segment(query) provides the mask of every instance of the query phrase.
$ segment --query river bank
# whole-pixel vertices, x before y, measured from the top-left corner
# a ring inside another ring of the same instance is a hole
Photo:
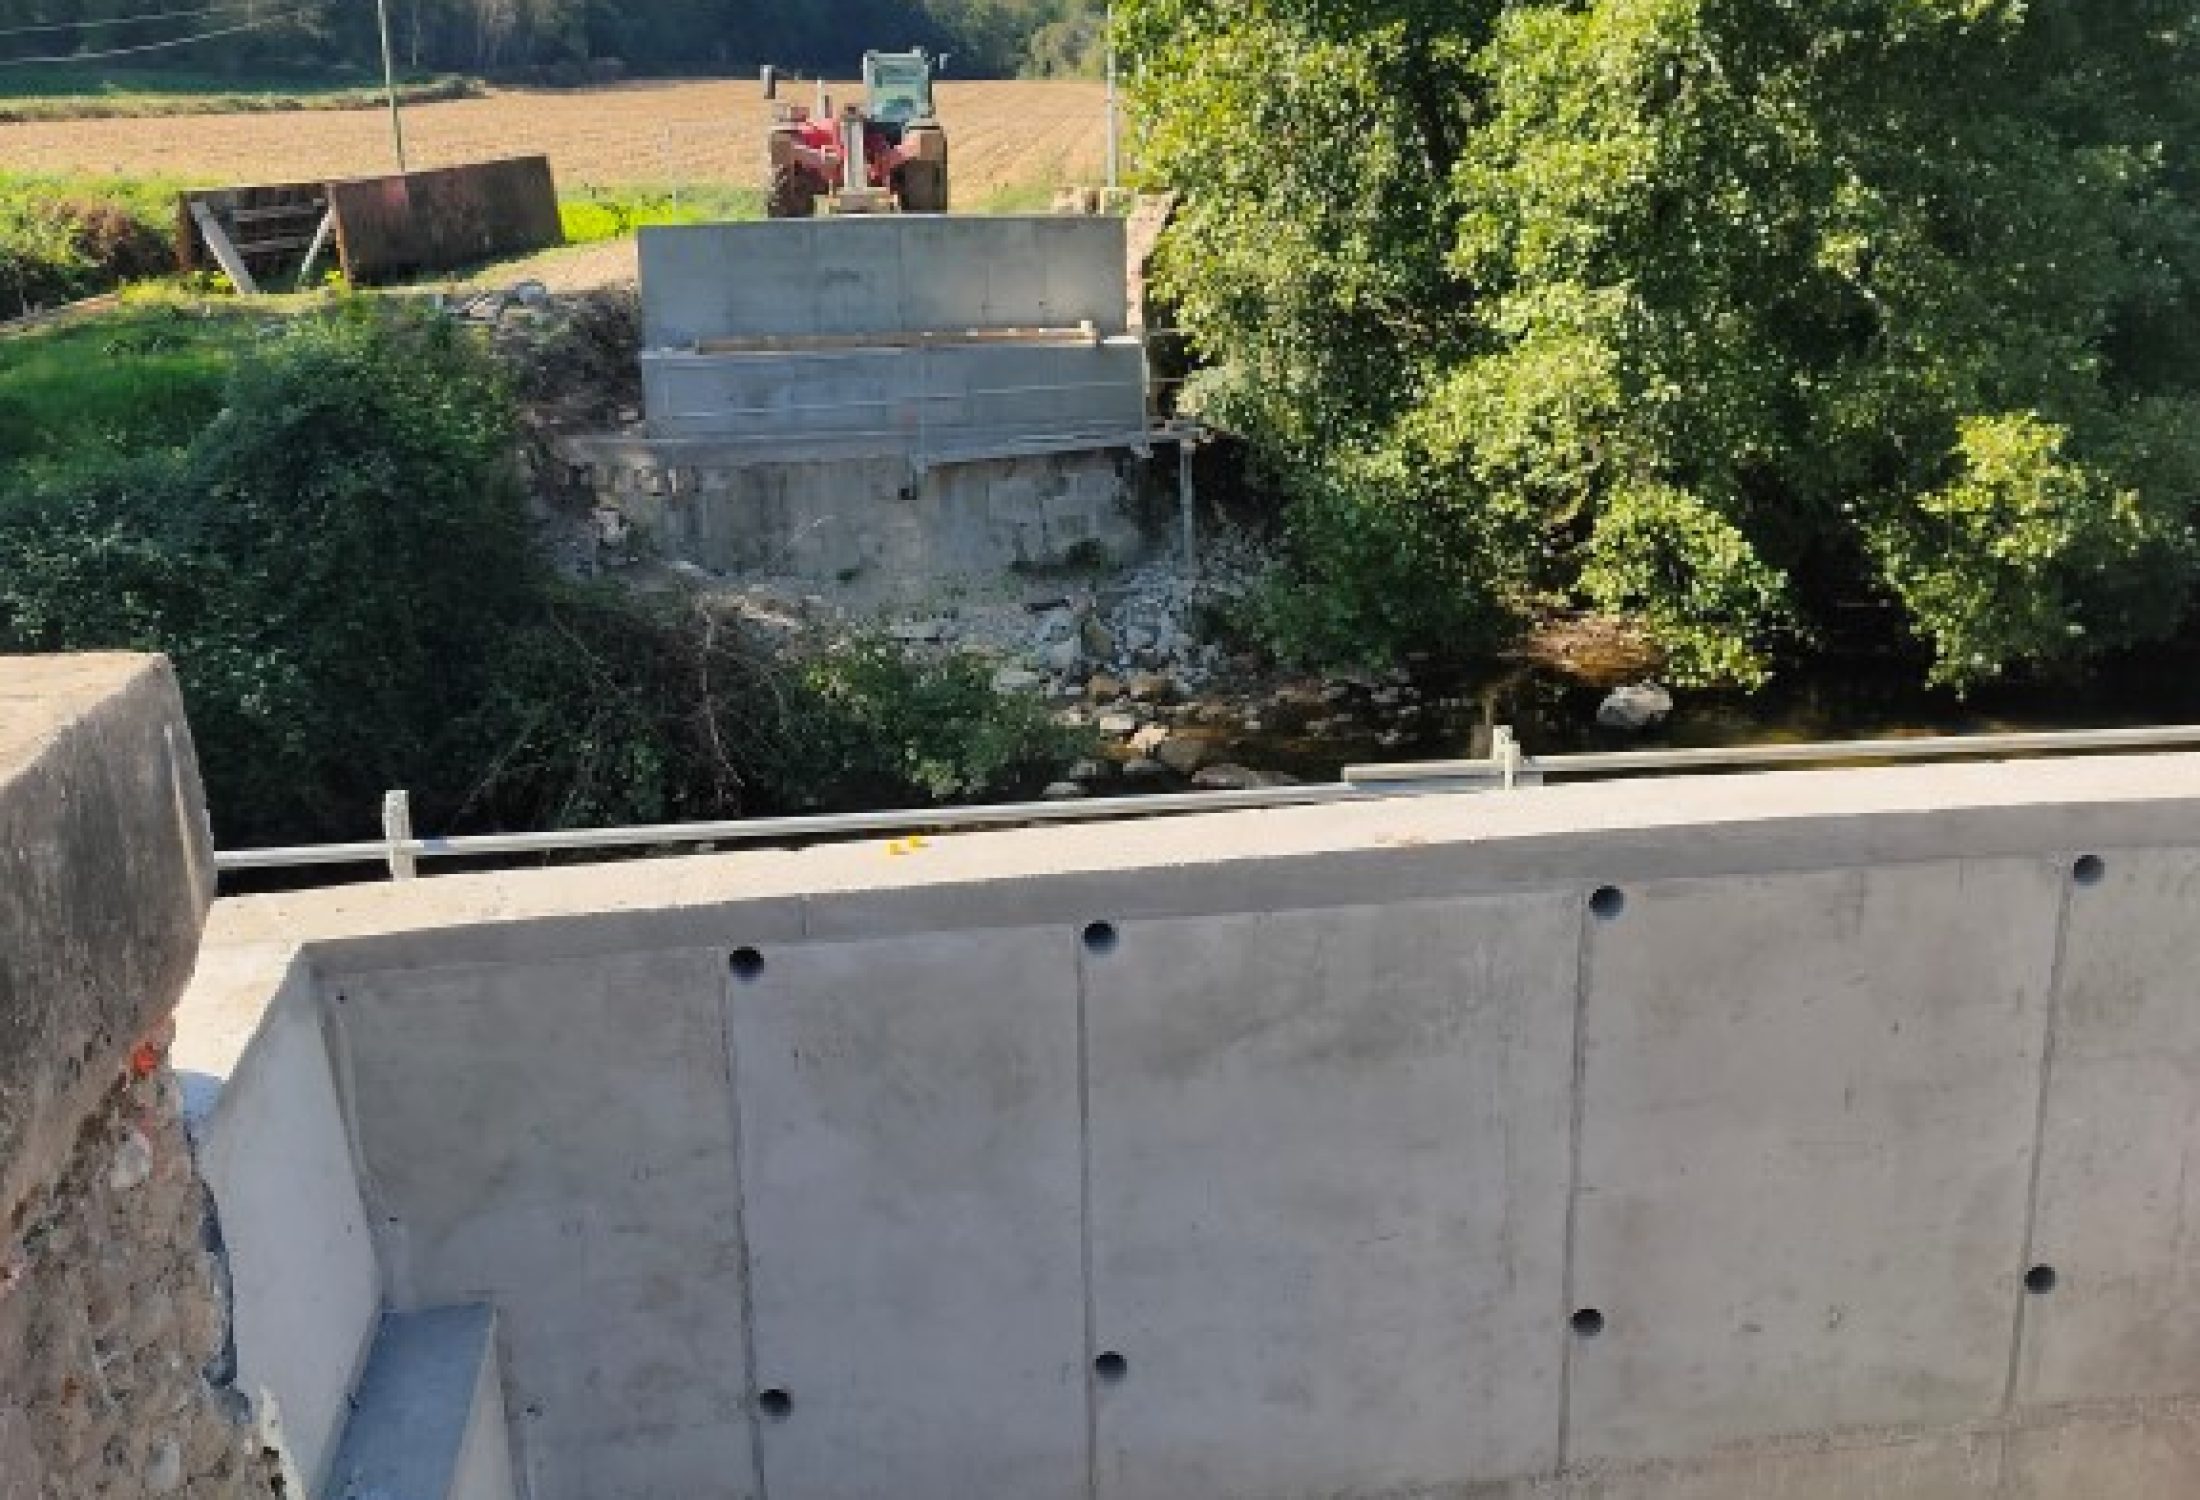
[[[1209,537],[1196,576],[1167,560],[1106,574],[1012,580],[998,590],[949,593],[916,610],[861,611],[800,580],[722,580],[685,566],[645,567],[628,578],[635,588],[695,593],[700,606],[739,622],[784,652],[824,651],[853,636],[883,634],[923,657],[976,657],[1001,691],[1040,697],[1060,722],[1090,731],[1099,747],[1049,790],[1061,797],[1330,781],[1352,765],[1484,755],[1494,727],[1507,725],[1530,754],[1655,747],[1705,747],[2200,722],[2200,653],[2181,643],[2105,663],[2079,680],[2008,682],[1961,695],[1924,686],[1922,666],[1882,647],[1821,653],[1791,665],[1758,691],[1676,689],[1660,682],[1656,656],[1625,623],[1590,616],[1547,620],[1517,651],[1497,660],[1451,663],[1423,657],[1376,669],[1311,670],[1276,661],[1244,636],[1242,603],[1268,563],[1260,540],[1244,532]],[[1647,725],[1617,726],[1601,710],[1615,689],[1655,683],[1671,696],[1671,711]]]

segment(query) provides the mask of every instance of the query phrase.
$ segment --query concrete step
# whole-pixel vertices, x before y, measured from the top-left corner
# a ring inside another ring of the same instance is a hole
[[[478,1304],[384,1315],[328,1483],[325,1500],[516,1500],[493,1309]]]

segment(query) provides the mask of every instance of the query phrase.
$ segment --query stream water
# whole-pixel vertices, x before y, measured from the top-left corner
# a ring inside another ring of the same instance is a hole
[[[1914,668],[1875,660],[1835,661],[1783,675],[1759,692],[1676,690],[1674,714],[1657,727],[1636,733],[1598,726],[1597,710],[1612,684],[1588,682],[1541,668],[1517,668],[1469,679],[1415,684],[1420,712],[1401,715],[1347,705],[1347,725],[1280,721],[1254,732],[1228,731],[1210,736],[1215,758],[1311,781],[1335,779],[1347,765],[1456,757],[1484,753],[1489,725],[1510,725],[1529,755],[1637,748],[1685,748],[2200,723],[2200,651],[2179,646],[2108,664],[2071,680],[1997,685],[1964,695],[1922,686]]]

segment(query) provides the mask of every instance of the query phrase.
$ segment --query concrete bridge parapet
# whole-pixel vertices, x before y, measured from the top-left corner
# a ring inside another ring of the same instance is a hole
[[[387,1294],[398,1308],[486,1301],[503,1328],[514,1448],[533,1497],[1238,1497],[1561,1496],[1576,1500],[2167,1500],[2200,1492],[2200,1345],[2190,1157],[2199,1109],[2200,757],[2176,755],[1702,778],[1282,810],[417,882],[221,903],[214,952],[295,953],[326,1037]],[[262,998],[221,964],[187,1006],[185,1031],[249,1028]]]

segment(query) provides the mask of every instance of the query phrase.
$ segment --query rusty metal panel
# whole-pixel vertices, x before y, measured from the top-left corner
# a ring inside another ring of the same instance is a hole
[[[549,159],[538,155],[391,176],[340,181],[327,185],[345,272],[354,285],[374,284],[552,246],[564,242]]]

